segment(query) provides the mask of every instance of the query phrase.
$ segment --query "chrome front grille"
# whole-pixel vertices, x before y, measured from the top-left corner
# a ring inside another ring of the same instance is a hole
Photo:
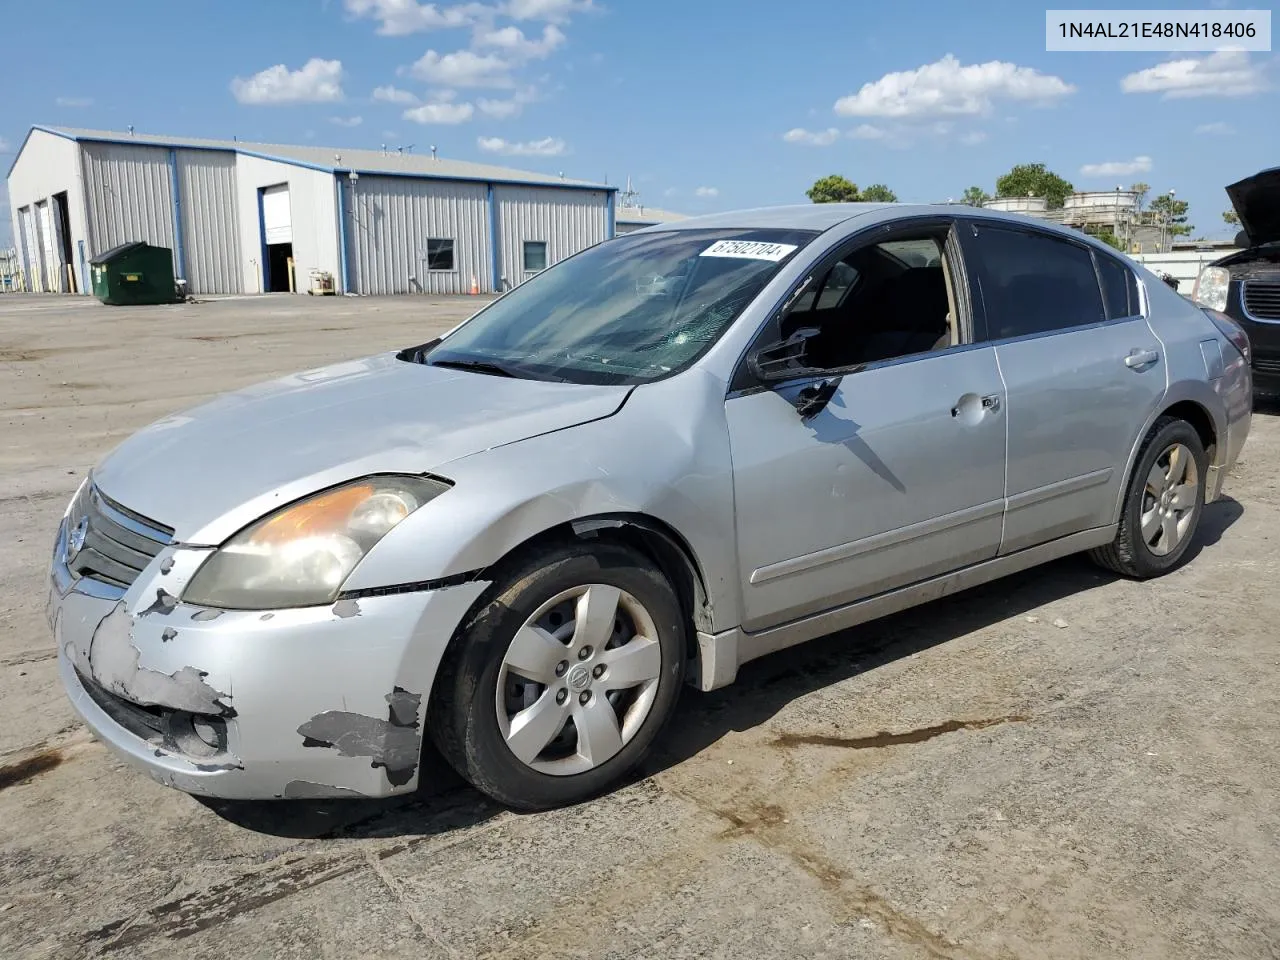
[[[1255,320],[1280,321],[1280,281],[1270,281],[1248,280],[1243,283],[1243,301],[1245,313]]]
[[[173,529],[141,516],[110,500],[91,483],[85,485],[73,504],[67,519],[65,557],[68,569],[77,576],[90,578],[122,588],[129,587],[145,567],[164,547],[172,543]]]

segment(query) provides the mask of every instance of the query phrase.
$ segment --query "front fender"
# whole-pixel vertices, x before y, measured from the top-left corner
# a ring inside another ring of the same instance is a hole
[[[724,383],[696,367],[671,379],[638,387],[616,415],[514,443],[457,460],[444,471],[455,487],[414,513],[372,549],[343,587],[347,591],[440,580],[487,568],[530,539],[554,527],[602,514],[632,513],[656,518],[674,529],[690,547],[703,578],[714,630],[728,629],[740,623],[741,587],[737,575],[732,467],[724,409]]]

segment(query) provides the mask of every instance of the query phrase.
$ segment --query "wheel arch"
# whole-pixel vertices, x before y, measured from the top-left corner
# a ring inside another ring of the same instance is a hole
[[[444,652],[442,662],[461,641],[465,627],[504,588],[509,571],[528,560],[530,556],[565,543],[601,541],[629,547],[652,561],[672,585],[687,623],[686,650],[691,660],[698,656],[698,632],[712,632],[711,605],[702,566],[686,538],[667,522],[648,514],[624,511],[589,515],[558,523],[526,537],[481,572],[480,577],[491,584],[472,605],[458,624]],[[432,695],[440,675],[438,669],[431,683]]]
[[[1218,396],[1210,384],[1200,381],[1185,381],[1171,386],[1135,438],[1130,451],[1115,506],[1113,519],[1117,522],[1144,442],[1157,422],[1163,417],[1175,417],[1189,423],[1196,431],[1209,457],[1211,469],[1221,466],[1227,445],[1219,441],[1226,438],[1226,413],[1216,418],[1212,409],[1221,406]]]

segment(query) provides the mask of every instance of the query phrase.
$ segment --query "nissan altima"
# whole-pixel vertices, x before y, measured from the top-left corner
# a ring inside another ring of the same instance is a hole
[[[731,684],[746,661],[1065,555],[1084,552],[1120,576],[1158,577],[1186,560],[1206,503],[1216,500],[1249,432],[1252,398],[1247,337],[1230,318],[1187,301],[1141,267],[1086,236],[1037,221],[962,206],[830,205],[735,212],[662,225],[603,242],[539,273],[437,340],[285,377],[162,419],[131,437],[94,468],[69,504],[55,537],[48,608],[63,684],[85,723],[119,755],[161,782],[195,794],[235,798],[383,796],[415,790],[428,741],[474,786],[509,806],[534,810],[577,801],[616,785],[651,749],[687,685],[705,691]]]

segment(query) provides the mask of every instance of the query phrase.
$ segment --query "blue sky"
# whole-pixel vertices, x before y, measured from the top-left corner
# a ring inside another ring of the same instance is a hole
[[[214,2],[48,0],[7,6],[0,83],[7,105],[0,117],[0,168],[6,169],[32,123],[249,140],[368,147],[436,144],[441,155],[621,183],[630,175],[645,204],[690,213],[805,200],[804,191],[817,177],[837,171],[859,184],[885,182],[905,201],[944,200],[975,184],[992,191],[995,178],[1018,162],[1043,161],[1081,189],[1109,189],[1140,180],[1189,200],[1197,235],[1226,236],[1224,184],[1280,162],[1280,111],[1273,54],[1046,53],[1043,4],[820,0],[491,0],[421,4],[413,0],[234,0]],[[0,206],[0,244],[11,234],[8,204]]]

